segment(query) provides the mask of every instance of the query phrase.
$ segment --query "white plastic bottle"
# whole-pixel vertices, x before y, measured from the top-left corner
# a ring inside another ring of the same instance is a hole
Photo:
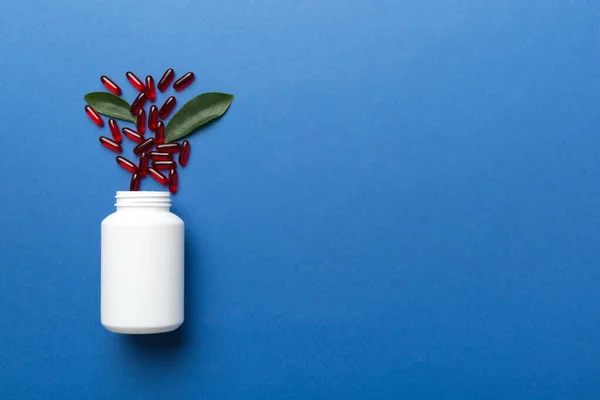
[[[101,225],[101,321],[105,328],[112,332],[130,334],[146,334],[167,332],[177,329],[184,321],[184,222],[177,216],[170,212],[170,192],[118,191],[116,195],[116,211],[104,219]]]

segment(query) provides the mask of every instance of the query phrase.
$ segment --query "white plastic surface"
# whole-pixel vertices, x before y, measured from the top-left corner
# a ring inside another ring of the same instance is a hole
[[[144,334],[168,332],[177,329],[184,321],[184,222],[177,216],[170,212],[170,194],[166,192],[145,192],[117,192],[117,211],[105,218],[101,225],[101,321],[105,328],[113,332],[128,334]]]

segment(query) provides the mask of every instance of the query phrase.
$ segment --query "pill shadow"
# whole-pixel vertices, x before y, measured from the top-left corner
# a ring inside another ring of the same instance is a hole
[[[156,357],[168,356],[181,352],[194,340],[198,340],[201,336],[200,328],[203,302],[199,295],[206,292],[203,289],[202,264],[203,266],[201,248],[195,234],[186,227],[185,238],[185,289],[184,299],[185,305],[184,323],[175,331],[159,334],[137,335],[123,335],[130,351],[142,356],[146,353],[150,353]]]

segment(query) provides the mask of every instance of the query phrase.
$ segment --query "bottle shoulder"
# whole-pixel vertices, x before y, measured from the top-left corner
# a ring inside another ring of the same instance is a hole
[[[184,221],[177,215],[171,212],[148,210],[131,210],[127,211],[123,210],[119,210],[112,213],[105,217],[101,223],[102,226],[111,225],[164,225],[162,224],[171,225],[184,225]]]

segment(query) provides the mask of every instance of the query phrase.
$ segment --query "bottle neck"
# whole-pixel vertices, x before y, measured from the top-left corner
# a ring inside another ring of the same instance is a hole
[[[117,199],[115,204],[117,211],[126,210],[147,210],[151,209],[155,210],[168,211],[170,210],[171,201],[169,192],[155,191],[117,191],[115,198]]]

